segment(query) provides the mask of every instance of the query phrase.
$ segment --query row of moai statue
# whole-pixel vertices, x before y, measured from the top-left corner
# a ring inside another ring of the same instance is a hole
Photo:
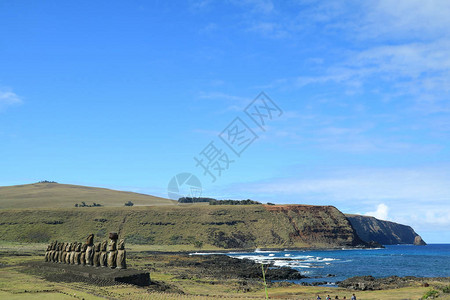
[[[108,267],[113,268],[126,269],[126,254],[124,242],[122,238],[117,244],[118,237],[118,233],[109,233],[109,243],[106,241],[93,243],[94,238],[94,234],[90,234],[84,244],[76,242],[72,243],[66,243],[54,241],[47,248],[45,255],[45,261],[79,265],[83,265],[99,267]]]

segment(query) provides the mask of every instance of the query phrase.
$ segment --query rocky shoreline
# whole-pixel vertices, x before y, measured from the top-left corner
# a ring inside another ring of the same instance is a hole
[[[355,276],[357,277],[352,277],[338,283],[338,286],[344,288],[348,289],[364,291],[369,290],[380,290],[393,289],[405,287],[415,285],[420,285],[425,287],[429,287],[429,282],[440,282],[445,283],[450,281],[450,277],[422,277],[408,276],[402,277],[396,276],[392,276],[380,278],[376,278],[372,276]]]
[[[263,279],[261,264],[255,262],[248,259],[239,259],[223,255],[214,255],[200,256],[189,255],[189,259],[180,255],[182,257],[173,259],[166,265],[169,267],[182,267],[189,268],[191,271],[189,276],[182,276],[185,278],[194,275],[204,277],[215,277],[223,279],[229,278],[250,279]],[[265,278],[270,281],[275,280],[298,280],[306,277],[296,270],[288,267],[273,267],[275,266],[264,264],[265,274]]]

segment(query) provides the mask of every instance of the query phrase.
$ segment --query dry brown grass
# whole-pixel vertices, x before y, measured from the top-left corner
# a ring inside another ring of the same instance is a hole
[[[178,202],[169,199],[143,194],[119,191],[109,189],[57,183],[36,183],[34,184],[0,187],[0,209],[35,208],[66,208],[73,207],[77,203],[86,202],[87,204],[98,203],[105,206],[122,207],[126,202],[131,201],[136,205],[173,205]]]

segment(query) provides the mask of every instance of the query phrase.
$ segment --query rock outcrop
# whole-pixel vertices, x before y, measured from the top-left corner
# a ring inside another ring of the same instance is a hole
[[[404,277],[392,276],[380,278],[376,278],[372,276],[357,276],[355,277],[348,278],[338,283],[339,287],[348,289],[365,291],[366,290],[379,290],[396,289],[411,286],[417,287],[418,286],[428,287],[430,282],[448,282],[448,277],[424,277],[406,276]]]
[[[418,236],[415,237],[414,242],[413,244],[418,246],[422,246],[427,245],[425,241],[422,240],[424,239],[420,238],[422,237],[418,235]]]
[[[366,242],[370,242],[374,241],[384,245],[407,244],[412,244],[425,243],[419,235],[409,226],[388,221],[380,220],[370,216],[354,215],[348,214],[346,215],[359,237]]]

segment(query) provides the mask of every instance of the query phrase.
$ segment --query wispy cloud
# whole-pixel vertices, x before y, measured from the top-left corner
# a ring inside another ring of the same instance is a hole
[[[260,14],[270,14],[274,12],[275,8],[274,3],[270,0],[230,0],[230,3],[240,6],[245,7],[245,8],[250,10],[250,12]]]
[[[221,111],[223,112],[234,111],[241,111],[253,100],[250,98],[239,96],[228,94],[221,92],[201,92],[197,95],[201,99],[203,99],[215,101],[223,101],[226,103],[226,107]]]
[[[282,38],[288,37],[289,35],[289,31],[284,28],[281,23],[266,21],[262,21],[258,22],[251,22],[248,29],[247,30],[251,32],[256,32],[263,35],[264,36],[277,39]]]
[[[0,89],[0,110],[12,105],[15,105],[20,104],[23,102],[21,98],[15,93],[8,89]]]
[[[276,79],[268,86],[282,88],[300,88],[310,85],[323,85],[335,83],[345,88],[344,92],[349,95],[378,93],[382,99],[406,96],[411,97],[411,107],[424,113],[450,112],[450,106],[447,97],[450,87],[450,21],[450,1],[433,1],[427,2],[412,0],[391,1],[383,0],[374,2],[349,2],[337,4],[333,2],[318,3],[312,0],[313,5],[304,5],[308,2],[298,2],[295,9],[296,15],[290,18],[276,18],[277,22],[264,20],[253,20],[253,25],[249,25],[250,29],[258,29],[263,35],[288,36],[299,38],[309,33],[321,37],[338,37],[343,43],[335,44],[337,57],[330,57],[331,50],[323,51],[324,57],[319,54],[312,61],[326,61],[313,66],[317,75],[312,75],[311,72],[294,77]]]
[[[412,0],[404,0],[396,1],[383,0],[379,1],[371,1],[364,4],[366,13],[364,19],[362,20],[363,24],[360,29],[361,34],[365,37],[372,38],[376,37],[384,39],[387,37],[404,38],[406,37],[427,40],[443,34],[449,34],[448,29],[450,25],[450,21],[448,17],[450,13],[450,2],[443,0],[428,1]]]

